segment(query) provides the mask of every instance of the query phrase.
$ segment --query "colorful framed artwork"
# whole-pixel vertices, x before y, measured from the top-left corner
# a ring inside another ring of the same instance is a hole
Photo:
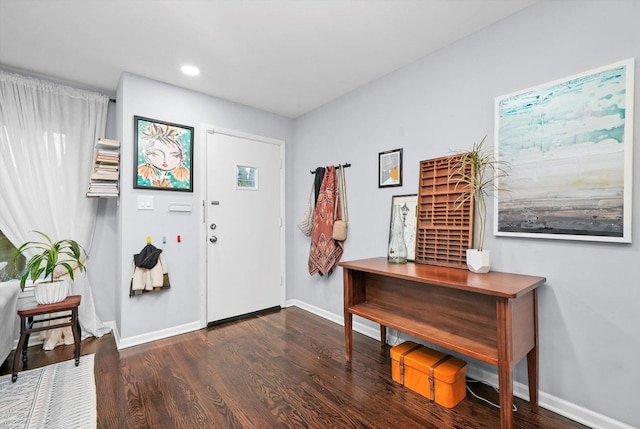
[[[379,173],[378,188],[402,186],[402,149],[396,149],[379,153]]]
[[[494,233],[499,236],[508,236],[631,243],[631,205],[633,130],[634,59],[630,59],[532,88],[496,98],[495,111],[496,158],[511,165],[509,175],[501,179],[495,197]]]
[[[415,261],[416,240],[417,228],[417,202],[418,198],[417,194],[408,194],[406,195],[398,195],[392,196],[390,223],[389,236],[389,241],[391,241],[391,224],[393,221],[393,209],[395,205],[399,205],[402,216],[405,243],[407,247],[407,261]]]
[[[194,131],[193,127],[164,122],[134,115],[134,188],[193,192],[193,161]]]

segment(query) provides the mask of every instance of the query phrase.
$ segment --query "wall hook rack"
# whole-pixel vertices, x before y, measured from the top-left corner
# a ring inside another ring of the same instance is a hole
[[[333,166],[336,168],[342,167],[345,168],[351,167],[351,165],[350,163],[346,163],[344,164],[340,164]],[[310,170],[311,175],[312,174],[314,174],[317,172],[314,170]]]

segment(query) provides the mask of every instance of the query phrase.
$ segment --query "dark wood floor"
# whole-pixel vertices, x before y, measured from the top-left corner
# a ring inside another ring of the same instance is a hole
[[[354,332],[354,359],[349,365],[344,359],[343,327],[292,306],[282,311],[258,316],[118,351],[111,335],[83,341],[82,354],[95,353],[98,428],[385,428],[479,428],[494,429],[499,427],[499,410],[469,395],[453,409],[443,408],[391,381],[389,350],[373,339]],[[515,428],[585,428],[579,424],[543,409],[537,414],[532,414],[528,403],[516,398]],[[31,368],[73,358],[73,346],[61,346],[48,353],[35,346],[29,350],[29,363]],[[488,387],[478,387],[477,392],[497,402],[497,394]],[[0,374],[9,374],[13,352],[0,368]]]

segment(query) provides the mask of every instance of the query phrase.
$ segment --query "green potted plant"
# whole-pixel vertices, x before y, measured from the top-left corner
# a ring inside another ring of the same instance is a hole
[[[44,240],[24,242],[17,250],[16,258],[24,254],[30,257],[26,263],[25,271],[20,280],[20,286],[23,291],[27,280],[30,277],[34,284],[34,294],[36,301],[40,304],[49,304],[62,301],[67,297],[68,291],[67,282],[58,278],[66,271],[72,280],[74,279],[74,268],[85,271],[85,267],[82,261],[86,253],[76,241],[69,239],[63,239],[55,242],[45,233],[38,231],[33,231],[41,236]]]
[[[473,199],[474,221],[477,213],[478,233],[474,249],[468,249],[466,253],[467,259],[467,265],[470,271],[478,273],[485,273],[490,271],[490,251],[483,248],[486,233],[487,211],[486,200],[494,191],[498,190],[498,180],[509,175],[509,164],[495,158],[493,151],[485,146],[486,135],[479,143],[475,143],[470,151],[461,154],[458,160],[453,167],[452,181],[456,182],[456,186],[461,185],[467,188],[468,192],[463,193],[457,201],[459,207]],[[505,190],[502,186],[499,190]]]

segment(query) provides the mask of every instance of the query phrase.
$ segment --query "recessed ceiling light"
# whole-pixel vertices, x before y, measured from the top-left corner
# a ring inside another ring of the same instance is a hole
[[[196,67],[191,65],[185,65],[181,67],[181,71],[185,74],[191,76],[196,76],[200,74],[200,70]]]

